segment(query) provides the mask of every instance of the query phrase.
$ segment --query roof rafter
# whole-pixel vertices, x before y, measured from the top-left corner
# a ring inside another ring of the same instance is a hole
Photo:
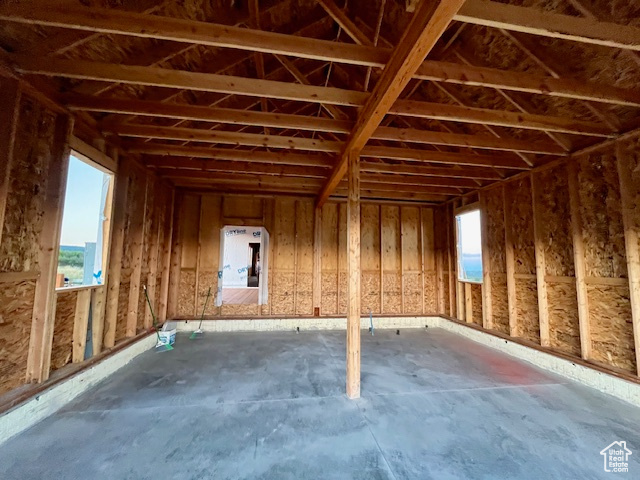
[[[583,18],[543,11],[537,8],[512,5],[486,0],[467,0],[454,19],[458,21],[536,35],[562,39],[585,43],[640,51],[640,28],[630,25],[624,25],[600,21],[590,18]]]
[[[216,24],[105,9],[80,7],[63,9],[51,8],[45,12],[37,10],[15,12],[7,5],[0,8],[0,19],[31,24],[47,25],[106,33],[149,37],[186,43],[243,49],[255,52],[273,53],[327,61],[335,61],[357,65],[384,67],[389,60],[392,51],[386,48],[347,44]],[[548,76],[540,76],[488,68],[471,67],[427,60],[414,72],[416,78],[512,90],[631,106],[640,106],[640,94],[636,91],[571,79],[558,79]]]
[[[342,155],[331,176],[323,188],[317,200],[317,207],[322,206],[347,172],[349,158],[354,155],[359,155],[363,148],[410,80],[412,76],[434,46],[449,24],[453,16],[464,2],[464,0],[442,0],[444,1],[422,2],[413,16],[376,85],[362,110],[359,111],[358,118],[343,150]]]

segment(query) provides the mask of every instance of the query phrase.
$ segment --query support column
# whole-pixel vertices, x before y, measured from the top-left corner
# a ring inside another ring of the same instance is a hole
[[[51,160],[46,188],[46,198],[42,230],[39,240],[38,262],[40,269],[40,276],[36,283],[27,369],[27,382],[41,382],[47,380],[50,372],[50,361],[55,317],[56,299],[55,290],[62,217],[70,153],[69,140],[73,127],[73,119],[69,116],[60,113],[56,119],[55,132],[55,141],[51,151]]]
[[[574,265],[575,271],[578,306],[579,326],[581,346],[581,354],[583,359],[588,360],[591,356],[591,342],[588,299],[586,281],[585,253],[583,235],[582,220],[580,210],[579,185],[577,160],[573,160],[569,162],[568,173],[572,233],[574,256]]]
[[[637,371],[640,376],[640,233],[640,216],[638,212],[637,200],[640,194],[634,182],[634,174],[635,166],[628,150],[628,146],[619,140],[616,145],[617,166],[619,175],[623,218],[628,276],[633,329]]]
[[[360,158],[358,153],[348,153],[348,197],[347,208],[348,224],[347,228],[348,244],[348,297],[347,320],[347,351],[346,384],[347,396],[352,399],[360,398],[360,328],[361,306],[360,284],[361,280],[360,265]]]
[[[4,220],[9,190],[9,182],[13,160],[13,150],[15,141],[18,119],[21,95],[21,91],[17,80],[9,78],[0,77],[0,105],[4,105],[0,112],[0,166],[0,208],[0,243],[2,239]]]

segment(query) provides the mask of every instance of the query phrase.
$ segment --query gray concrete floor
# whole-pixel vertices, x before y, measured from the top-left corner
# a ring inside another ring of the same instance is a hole
[[[450,333],[435,329],[424,330],[376,331],[375,336],[362,335],[362,398],[354,402],[344,397],[345,333],[334,332],[206,334],[196,341],[179,334],[175,350],[163,353],[149,351],[59,412],[0,447],[0,478],[5,479],[317,479],[481,479],[500,478],[545,479],[640,478],[640,410],[631,406]],[[604,473],[600,450],[616,440],[625,440],[633,453],[628,474]]]

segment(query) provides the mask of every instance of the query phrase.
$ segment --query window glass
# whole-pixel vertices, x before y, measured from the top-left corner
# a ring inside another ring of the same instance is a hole
[[[482,263],[481,238],[481,222],[479,209],[474,211],[466,212],[456,216],[457,238],[458,268],[458,278],[462,281],[476,282],[481,283],[483,271]]]

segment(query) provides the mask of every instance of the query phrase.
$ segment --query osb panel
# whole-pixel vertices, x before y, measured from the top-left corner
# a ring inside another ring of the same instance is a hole
[[[361,268],[364,270],[380,270],[380,209],[378,205],[370,204],[363,204],[361,207]]]
[[[473,323],[481,326],[483,325],[482,316],[482,284],[471,284],[472,306],[472,319]]]
[[[204,221],[202,222],[199,234],[200,238],[200,269],[204,270],[217,271],[218,267],[220,251],[220,221],[221,197],[217,196],[203,195],[201,199],[201,216]]]
[[[627,272],[619,184],[615,154],[607,151],[584,156],[579,162],[578,181],[585,253],[585,266],[587,276],[620,278],[626,276]]]
[[[249,305],[236,304],[232,305],[223,304],[221,308],[221,316],[252,316],[254,317],[259,315],[259,305],[255,304]]]
[[[514,255],[515,261],[515,273],[534,274],[536,269],[534,239],[532,197],[530,179],[526,177],[515,181],[509,182],[505,188],[506,199],[510,202],[509,209],[511,216],[511,236],[513,240]]]
[[[199,235],[200,211],[200,196],[192,195],[185,195],[182,201],[179,216],[180,227],[179,228],[181,244],[181,269],[187,268],[196,269],[196,264]]]
[[[196,315],[201,316],[206,303],[205,316],[211,316],[216,314],[217,312],[215,304],[215,299],[218,286],[218,279],[217,272],[205,272],[201,271],[199,274],[198,295],[197,300],[198,302]],[[207,302],[207,295],[210,287],[212,290]]]
[[[299,200],[296,204],[296,221],[295,230],[296,252],[296,268],[298,273],[302,272],[311,274],[313,271],[313,258],[314,252],[313,248],[314,236],[314,206],[312,201],[308,200]]]
[[[35,290],[35,281],[25,281],[21,282],[4,283],[0,289],[0,338],[2,338],[2,346],[0,350],[0,394],[22,385],[25,379],[28,355],[28,351]]]
[[[518,336],[536,343],[540,343],[539,312],[538,307],[537,282],[535,278],[533,279],[516,279],[516,302],[517,328]]]
[[[384,270],[390,270],[401,271],[401,240],[400,236],[401,232],[400,227],[400,211],[399,207],[389,206],[381,206],[381,213],[382,243],[382,264]]]
[[[422,229],[422,246],[423,262],[425,270],[435,270],[436,268],[435,250],[434,223],[434,209],[428,208],[420,208],[421,215]]]
[[[296,237],[295,233],[296,221],[296,201],[291,199],[276,199],[275,203],[274,222],[274,231],[270,238],[274,245],[274,255],[273,262],[270,262],[270,268],[278,270],[292,270],[295,268],[296,256]]]
[[[410,273],[406,272],[403,274],[404,278],[404,314],[418,314],[422,313],[422,302],[423,298],[422,279],[422,275],[419,273]]]
[[[623,144],[624,150],[624,156],[622,160],[624,168],[622,171],[631,172],[630,177],[631,188],[630,201],[630,217],[631,226],[636,232],[640,232],[640,138],[636,136],[634,139]],[[638,235],[638,247],[640,250],[640,235]]]
[[[225,218],[239,218],[262,219],[263,215],[263,200],[260,198],[256,198],[249,196],[234,196],[232,197],[223,197],[222,216]]]
[[[544,251],[547,275],[558,276],[575,276],[574,266],[570,204],[567,170],[565,164],[561,166],[535,174],[538,203],[535,208],[539,209],[539,217],[543,220],[538,227],[540,231],[540,238],[544,239]]]
[[[504,211],[503,194],[503,189],[499,187],[485,192],[487,213],[486,211],[487,225],[487,246],[489,250],[490,266],[490,271],[500,273],[506,272],[505,245]]]
[[[144,329],[144,325],[145,313],[149,308],[144,291],[142,284],[146,283],[144,279],[146,277],[143,275],[138,297],[138,312],[136,324],[137,331]],[[151,303],[154,307],[154,315],[157,311],[157,305],[155,299],[150,296]],[[157,292],[155,297],[158,297]]]
[[[422,261],[420,239],[420,234],[421,230],[420,223],[420,209],[417,207],[401,207],[401,246],[402,262],[404,270],[422,270]]]
[[[294,315],[295,313],[294,295],[295,283],[295,274],[292,272],[281,272],[272,270],[269,274],[273,276],[273,280],[271,290],[269,294],[271,302],[271,313],[274,315]]]
[[[437,280],[436,271],[424,271],[424,303],[425,313],[440,313],[437,310],[437,289],[436,291]]]
[[[506,334],[510,333],[509,325],[508,304],[508,296],[507,289],[506,274],[500,274],[491,272],[491,290],[492,316],[494,329]]]
[[[338,286],[339,290],[338,301],[338,313],[343,314],[347,314],[348,296],[348,273],[342,270],[339,274],[339,284]]]
[[[383,313],[394,314],[402,314],[402,276],[398,273],[385,272],[383,275]]]
[[[54,329],[51,356],[51,370],[55,370],[64,366],[70,362],[72,357],[74,321],[74,317],[78,291],[63,292],[56,293],[56,307]]]
[[[557,349],[580,357],[581,353],[576,285],[574,281],[570,283],[564,282],[547,282],[547,295],[549,318],[549,324],[550,346]]]
[[[331,315],[337,313],[337,273],[329,273],[323,272],[321,275],[321,311],[322,315]]]
[[[122,278],[119,288],[118,305],[115,337],[116,341],[123,340],[126,336],[126,328],[129,299],[130,283],[128,278]]]
[[[177,316],[194,316],[195,314],[194,308],[195,294],[195,272],[192,270],[187,270],[183,269],[180,273],[180,280],[178,294],[178,301]]]
[[[445,272],[443,276],[444,280],[443,284],[444,288],[443,287],[444,297],[444,305],[445,311],[444,313],[450,316],[454,316],[453,315],[449,308],[450,304],[450,289],[449,280],[450,276],[449,273]]]
[[[379,271],[369,271],[367,272],[363,271],[361,277],[361,305],[362,313],[367,313],[371,310],[372,313],[380,313],[380,275]]]
[[[127,211],[126,215],[122,262],[122,268],[126,269],[134,267],[134,253],[138,247],[141,238],[143,246],[145,241],[144,223],[145,205],[147,186],[147,176],[144,170],[140,167],[131,167],[129,173],[127,205]],[[136,236],[141,234],[141,237]]]
[[[54,142],[55,115],[28,97],[23,96],[19,112],[19,126],[16,132],[13,164],[11,169],[2,239],[0,246],[0,272],[18,272],[38,269],[38,246],[43,222],[45,195],[51,159],[51,149]],[[2,164],[4,169],[4,158]]]
[[[338,263],[337,253],[338,251],[338,206],[334,203],[327,203],[322,208],[322,214],[321,245],[322,249],[321,256],[322,271],[336,271]]]
[[[299,315],[313,315],[313,274],[298,271],[296,277],[295,285],[296,291],[296,304],[295,313]]]
[[[589,320],[591,332],[592,355],[593,359],[636,373],[635,353],[630,302],[629,297],[629,290],[627,286],[587,285],[589,312]]]

